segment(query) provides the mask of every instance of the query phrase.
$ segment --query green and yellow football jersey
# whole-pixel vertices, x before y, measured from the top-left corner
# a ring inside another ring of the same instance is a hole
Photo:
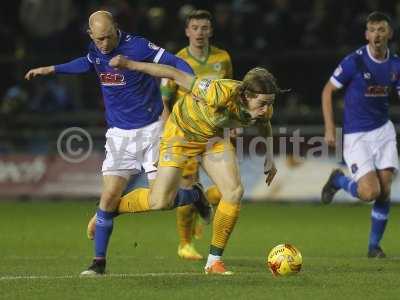
[[[190,52],[188,46],[179,51],[176,55],[186,61],[191,67],[198,78],[216,79],[220,79],[224,78],[231,79],[233,75],[231,59],[227,51],[218,48],[210,45],[205,61],[201,61],[194,57]],[[174,103],[177,99],[183,96],[183,94],[188,92],[183,89],[178,87],[176,83],[173,80],[163,79],[161,86],[161,92],[162,96],[166,97]]]
[[[215,80],[196,78],[191,91],[178,99],[173,108],[171,115],[171,121],[175,123],[185,134],[188,139],[193,141],[204,142],[213,137],[222,135],[224,128],[229,128],[246,127],[252,125],[251,117],[244,106],[237,100],[237,88],[242,82],[229,79],[219,79]]]

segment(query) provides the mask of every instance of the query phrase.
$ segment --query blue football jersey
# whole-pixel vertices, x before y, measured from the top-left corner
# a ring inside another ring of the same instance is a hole
[[[334,72],[329,81],[338,88],[345,88],[344,118],[343,133],[350,133],[370,131],[379,127],[386,123],[389,119],[388,109],[389,107],[389,96],[391,89],[395,89],[399,94],[400,86],[400,59],[395,55],[390,54],[388,49],[386,60],[380,61],[373,58],[369,51],[368,46],[364,46],[344,58]]]
[[[158,63],[164,52],[164,49],[159,47],[142,37],[138,36],[134,36],[123,32],[119,32],[119,43],[113,51],[107,54],[102,54],[97,48],[93,42],[89,46],[87,58],[97,72],[101,87],[105,104],[106,118],[109,127],[115,127],[123,129],[133,129],[145,126],[159,119],[163,107],[159,87],[160,83],[158,79],[143,73],[129,70],[117,70],[109,66],[109,61],[115,56],[120,54],[130,59],[137,61]]]

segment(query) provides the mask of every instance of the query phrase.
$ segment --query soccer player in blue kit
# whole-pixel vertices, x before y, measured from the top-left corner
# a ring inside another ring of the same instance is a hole
[[[99,78],[105,105],[105,111],[108,128],[106,135],[106,156],[102,166],[103,180],[103,186],[98,209],[96,213],[96,233],[94,239],[95,256],[89,268],[81,273],[81,276],[93,276],[105,273],[107,247],[113,228],[113,222],[123,192],[131,175],[139,173],[143,167],[150,183],[156,178],[156,169],[154,165],[158,159],[159,142],[163,126],[163,122],[160,118],[163,108],[159,86],[159,80],[143,73],[126,70],[117,70],[109,66],[109,62],[115,55],[122,55],[134,60],[170,65],[193,75],[192,69],[181,59],[171,54],[142,37],[126,33],[118,29],[111,14],[106,11],[96,11],[89,18],[89,27],[88,32],[92,40],[87,56],[81,57],[64,64],[37,68],[28,71],[25,77],[28,81],[37,76],[56,74],[76,74],[95,71]],[[194,203],[202,217],[209,218],[211,213],[209,206],[202,192],[197,186],[190,190],[179,190],[173,207]],[[149,203],[151,209],[157,209],[157,203]]]
[[[331,202],[336,192],[341,189],[362,200],[369,202],[374,201],[371,214],[371,226],[367,256],[381,258],[386,256],[380,245],[385,229],[389,214],[391,185],[394,174],[398,169],[398,155],[396,141],[396,135],[393,123],[389,119],[388,112],[390,91],[394,89],[399,96],[400,88],[400,59],[389,51],[388,42],[393,34],[390,18],[381,12],[373,12],[367,17],[365,36],[368,44],[360,48],[343,59],[324,88],[322,94],[322,104],[325,126],[325,140],[328,145],[335,146],[335,125],[332,104],[332,93],[341,88],[345,88],[343,155],[352,178],[344,175],[340,169],[333,170],[327,182],[322,189],[321,200],[326,204]]]

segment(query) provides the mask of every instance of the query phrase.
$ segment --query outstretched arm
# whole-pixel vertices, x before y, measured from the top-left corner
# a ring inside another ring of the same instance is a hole
[[[166,51],[164,51],[164,52],[160,59],[157,63],[160,64],[168,65],[176,68],[182,71],[193,75],[194,73],[192,69],[188,63],[179,57],[176,56]]]
[[[77,74],[84,73],[89,71],[93,68],[87,57],[80,57],[64,64],[35,68],[28,71],[25,76],[25,80],[30,80],[38,76],[43,76],[55,74]]]
[[[194,80],[194,76],[179,70],[173,67],[165,65],[152,63],[139,62],[127,59],[127,58],[121,55],[118,55],[110,60],[109,65],[112,67],[120,69],[128,69],[134,71],[142,72],[155,77],[162,78],[168,78],[173,80],[179,85],[188,90],[190,90],[192,86]]]
[[[50,75],[55,73],[55,69],[54,66],[45,66],[47,67],[43,67],[35,68],[30,70],[25,74],[25,78],[26,80],[30,80],[36,77],[41,76],[45,76]]]

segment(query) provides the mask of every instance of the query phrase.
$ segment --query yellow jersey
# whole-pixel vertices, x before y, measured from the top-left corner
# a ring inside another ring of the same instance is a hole
[[[189,47],[186,47],[179,51],[176,55],[186,61],[190,66],[195,74],[198,78],[217,79],[227,78],[230,79],[233,75],[232,64],[231,59],[227,51],[218,48],[210,45],[205,61],[202,61],[194,57],[190,52]],[[187,91],[179,87],[173,80],[163,79],[161,86],[161,94],[174,102],[179,98],[183,96]]]
[[[223,129],[228,128],[247,127],[253,125],[254,121],[243,104],[238,99],[237,88],[242,82],[229,79],[219,79],[213,80],[207,79],[195,78],[191,91],[186,93],[182,97],[178,99],[174,106],[170,117],[172,122],[176,124],[184,133],[186,138],[190,141],[203,142],[207,142],[210,138],[223,135]]]

